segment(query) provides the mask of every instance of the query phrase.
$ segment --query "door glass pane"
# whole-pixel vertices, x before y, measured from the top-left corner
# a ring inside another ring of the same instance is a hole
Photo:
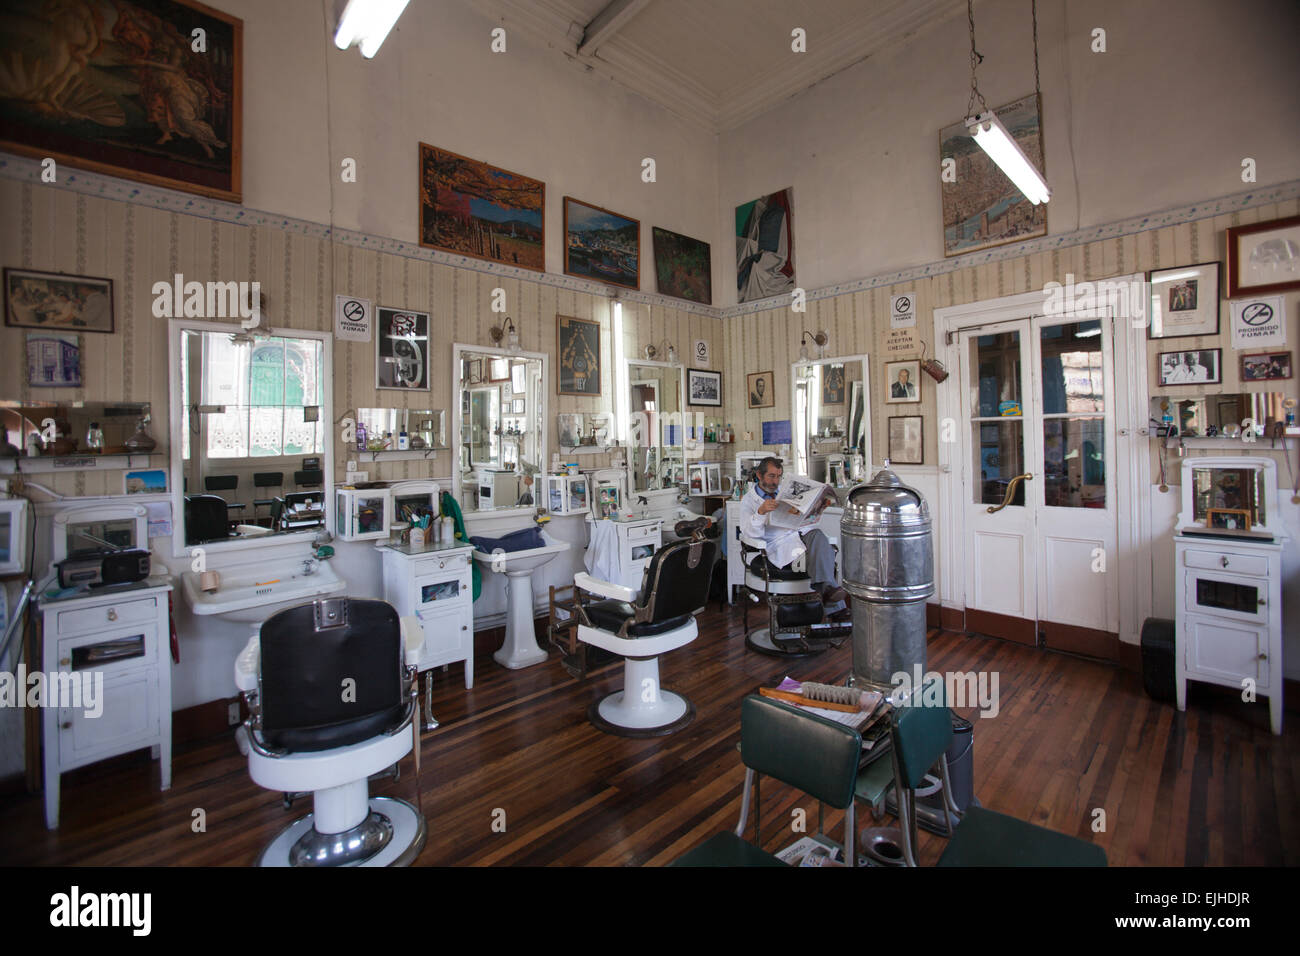
[[[1045,504],[1049,506],[1106,508],[1104,426],[1105,420],[1101,418],[1087,419],[1050,419],[1044,422],[1044,456]]]
[[[994,505],[1001,504],[1011,479],[1025,472],[1022,423],[1018,420],[972,423],[975,454],[974,473],[980,477],[974,484],[975,502]],[[1024,481],[1017,485],[1011,504],[1024,506]]]
[[[977,370],[972,406],[975,417],[1019,416],[1021,412],[1020,375],[1020,344],[1018,330],[994,335],[980,336],[972,341],[971,367]]]
[[[1104,410],[1104,400],[1102,326],[1099,320],[1041,327],[1040,335],[1043,389],[1043,414],[1100,412]]]

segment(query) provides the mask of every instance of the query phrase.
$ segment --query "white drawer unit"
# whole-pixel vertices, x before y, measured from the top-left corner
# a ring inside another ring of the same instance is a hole
[[[149,746],[159,761],[161,790],[171,785],[171,663],[169,639],[168,585],[146,585],[64,598],[44,598],[40,603],[43,624],[42,665],[46,690],[42,719],[46,824],[51,829],[58,827],[61,772]]]
[[[471,545],[461,543],[450,546],[433,545],[423,548],[389,545],[382,546],[384,599],[394,606],[400,616],[415,616],[420,619],[425,635],[425,645],[418,667],[421,673],[439,665],[461,662],[465,664],[465,687],[473,687],[473,610]]]

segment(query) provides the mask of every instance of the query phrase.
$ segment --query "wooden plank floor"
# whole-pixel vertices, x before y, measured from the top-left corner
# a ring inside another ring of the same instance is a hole
[[[718,611],[716,604],[700,616],[701,638],[662,660],[663,684],[692,698],[698,714],[689,728],[665,739],[631,740],[599,734],[585,719],[587,705],[621,685],[621,664],[606,666],[582,683],[567,676],[554,653],[547,664],[513,673],[480,656],[477,687],[466,693],[459,667],[437,678],[435,712],[443,726],[423,738],[421,781],[429,838],[418,865],[662,865],[737,821],[743,771],[735,745],[739,738],[739,701],[759,685],[787,673],[802,679],[840,681],[851,667],[851,645],[804,661],[783,661],[745,651],[738,610]],[[975,791],[983,806],[1099,842],[1113,865],[1272,865],[1300,863],[1297,786],[1300,781],[1300,719],[1291,714],[1282,738],[1267,732],[1267,703],[1251,704],[1194,684],[1185,715],[1145,696],[1138,675],[1102,664],[1001,641],[935,631],[930,638],[930,669],[998,672],[1001,710],[995,719],[975,719]],[[16,865],[246,865],[309,801],[285,814],[278,795],[254,786],[230,737],[193,745],[175,754],[172,790],[160,794],[147,750],[64,775],[61,829],[46,831],[39,796],[8,797],[0,806],[0,863]],[[792,809],[803,806],[815,827],[816,803],[769,779],[763,787],[764,846],[773,851],[791,841]],[[410,757],[399,781],[378,783],[372,792],[415,799]],[[945,841],[922,832],[921,863],[934,864]],[[1091,833],[1094,808],[1105,810],[1106,832]],[[840,834],[840,814],[827,811],[827,832]],[[193,832],[198,808],[206,814],[206,831]]]

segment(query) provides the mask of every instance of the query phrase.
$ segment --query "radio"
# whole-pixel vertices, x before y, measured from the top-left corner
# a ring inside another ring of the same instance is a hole
[[[148,577],[151,569],[150,554],[148,550],[135,548],[119,550],[101,549],[89,549],[74,551],[66,558],[56,564],[59,586],[64,587],[97,587],[138,582]]]

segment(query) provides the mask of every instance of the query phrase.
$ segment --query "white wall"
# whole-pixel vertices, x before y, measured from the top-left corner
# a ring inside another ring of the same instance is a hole
[[[1295,63],[1295,39],[1300,33],[1300,5],[1290,0],[1144,2],[1043,0],[1038,7],[1046,172],[1054,193],[1048,209],[1048,232],[1056,234],[1242,190],[1242,157],[1256,159],[1258,184],[1280,183],[1300,178],[1300,92]],[[721,136],[718,162],[719,196],[715,257],[727,254],[734,231],[734,206],[787,186],[793,187],[796,283],[807,290],[942,259],[938,130],[963,118],[971,89],[967,17],[954,15],[889,52],[873,56],[793,98],[764,116]],[[993,109],[1034,91],[1030,5],[1026,0],[986,0],[975,4],[977,49],[985,58],[978,72],[980,91]],[[733,268],[714,299],[723,306],[736,303]],[[1091,53],[1091,31],[1106,29],[1107,53]]]

